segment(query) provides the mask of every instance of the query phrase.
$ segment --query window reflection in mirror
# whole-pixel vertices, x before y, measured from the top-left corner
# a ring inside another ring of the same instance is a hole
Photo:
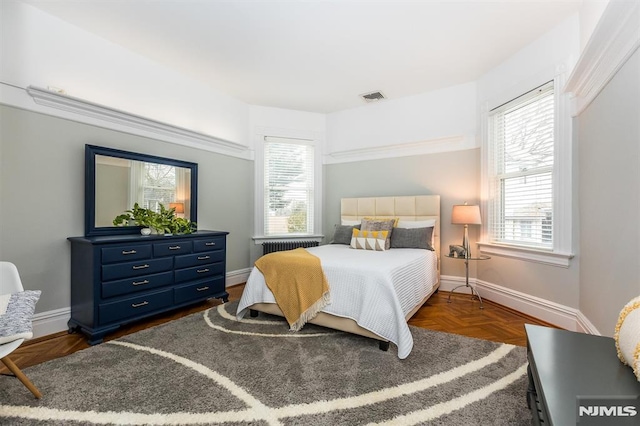
[[[137,203],[142,207],[158,211],[161,204],[168,208],[175,207],[177,216],[190,219],[191,196],[190,192],[191,184],[191,169],[165,164],[145,162],[103,155],[95,155],[95,227],[111,227],[115,217],[130,209]]]

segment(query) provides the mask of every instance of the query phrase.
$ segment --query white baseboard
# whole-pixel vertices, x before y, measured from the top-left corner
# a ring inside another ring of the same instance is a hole
[[[247,268],[229,272],[226,275],[226,287],[234,286],[234,285],[246,283],[252,268]]]
[[[67,330],[68,326],[67,324],[70,318],[70,307],[67,307],[35,314],[33,320],[33,338],[41,337]],[[226,274],[226,287],[228,287],[246,282],[252,268],[246,268],[234,271],[231,271]]]
[[[577,320],[577,327],[576,331],[580,331],[584,333],[596,335],[602,335],[596,327],[586,318],[582,312],[578,311]]]
[[[524,293],[473,278],[468,281],[476,287],[482,298],[486,299],[568,330],[597,335],[601,334],[593,324],[578,310]],[[34,314],[33,325],[34,338],[40,337],[67,330],[67,323],[70,318],[70,307]],[[228,287],[246,282],[251,271],[251,267],[228,272],[226,276],[226,286]],[[455,286],[464,285],[465,281],[464,277],[450,276],[441,276],[440,289],[444,291],[451,291]],[[465,288],[459,288],[455,292],[470,292]]]
[[[35,338],[44,336],[67,330],[68,328],[67,323],[70,318],[70,307],[68,307],[35,314],[33,320],[33,337]]]
[[[591,334],[600,334],[582,313],[574,308],[569,307],[508,288],[500,286],[473,278],[469,278],[469,282],[474,285],[483,298],[565,329],[573,331],[579,331]],[[444,291],[451,291],[454,287],[465,284],[465,278],[454,276],[442,276],[440,289]],[[470,292],[465,288],[459,288],[456,292]]]

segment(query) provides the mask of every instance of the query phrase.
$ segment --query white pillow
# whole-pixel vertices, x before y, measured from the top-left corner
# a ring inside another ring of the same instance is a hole
[[[348,220],[342,219],[341,221],[341,225],[346,226],[353,226],[361,224],[361,221],[359,220]]]
[[[401,228],[407,228],[409,229],[418,228],[435,227],[436,219],[428,219],[430,220],[415,221],[399,220],[396,227]]]
[[[0,295],[0,344],[11,342],[20,339],[28,339],[33,336],[32,329],[32,320],[34,313],[36,304],[41,294],[41,290],[29,290],[10,294],[6,294]]]
[[[614,339],[618,357],[622,363],[631,367],[639,382],[640,380],[640,296],[634,298],[624,306],[619,315],[614,334]]]
[[[385,251],[386,249],[385,244],[390,231],[383,230],[369,231],[366,230],[362,231],[354,228],[352,232],[352,237],[350,247],[355,249],[359,249],[379,251]]]

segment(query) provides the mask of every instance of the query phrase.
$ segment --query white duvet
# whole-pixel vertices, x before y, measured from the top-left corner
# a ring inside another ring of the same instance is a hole
[[[430,293],[437,280],[437,258],[434,251],[415,249],[393,249],[385,251],[374,251],[353,249],[346,245],[331,244],[306,249],[311,253],[319,257],[330,287],[331,303],[322,310],[334,315],[353,319],[362,327],[397,345],[399,359],[405,359],[412,350],[413,340],[405,316]],[[266,285],[263,276],[258,269],[254,267],[245,286],[238,308],[237,315],[238,319],[242,319],[250,306],[256,303],[276,303],[273,295]]]

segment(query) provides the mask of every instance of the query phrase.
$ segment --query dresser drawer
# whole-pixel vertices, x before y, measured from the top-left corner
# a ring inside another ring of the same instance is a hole
[[[209,280],[204,280],[194,283],[175,287],[174,294],[174,304],[180,304],[194,300],[210,297],[216,294],[223,292],[225,288],[224,278],[222,276]]]
[[[225,288],[226,231],[199,231],[189,234],[169,236],[153,235],[143,236],[133,227],[131,234],[113,235],[108,234],[86,237],[70,237],[71,249],[71,292],[70,297],[71,313],[68,325],[70,332],[80,331],[88,335],[90,345],[101,343],[106,335],[124,324],[200,302],[209,298],[218,298],[228,302],[229,295]]]
[[[194,252],[200,252],[217,250],[221,250],[225,248],[225,241],[226,241],[225,237],[210,237],[212,238],[194,240],[193,242]]]
[[[101,260],[103,264],[110,263],[131,261],[150,258],[152,253],[152,248],[150,244],[144,245],[133,245],[104,248],[101,249]]]
[[[135,297],[113,302],[104,303],[99,305],[99,320],[101,324],[106,324],[133,317],[137,317],[153,311],[165,308],[173,304],[173,289],[169,289],[142,295]]]
[[[179,256],[175,257],[175,269],[180,269],[200,265],[206,264],[214,262],[220,262],[224,260],[225,255],[224,251],[214,251],[210,252],[205,252],[187,255]]]
[[[153,252],[155,257],[168,256],[190,253],[192,252],[192,245],[191,241],[182,241],[178,242],[160,243],[153,244]]]
[[[208,264],[185,269],[175,270],[175,279],[176,283],[181,282],[189,281],[222,274],[224,270],[224,264],[221,262],[218,263]]]
[[[123,278],[134,277],[172,270],[173,268],[173,258],[164,258],[160,259],[149,259],[136,262],[129,262],[102,266],[102,281],[110,281]]]
[[[171,284],[173,281],[173,271],[170,271],[161,273],[114,281],[106,282],[102,282],[102,297],[107,298],[151,289]]]

